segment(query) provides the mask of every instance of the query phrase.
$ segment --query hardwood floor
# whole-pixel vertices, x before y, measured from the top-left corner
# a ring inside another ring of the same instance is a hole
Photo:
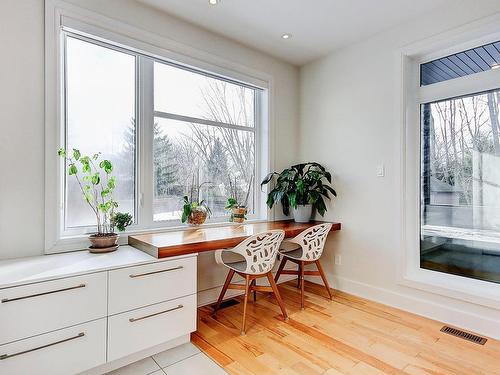
[[[242,303],[218,311],[217,318],[211,317],[211,307],[203,307],[198,310],[198,331],[192,335],[192,342],[231,374],[360,374],[461,374],[465,375],[480,374],[500,374],[500,342],[491,339],[483,346],[472,343],[441,333],[442,323],[340,292],[335,292],[333,301],[328,300],[323,286],[305,282],[305,310],[300,310],[300,294],[296,287],[296,281],[279,285],[280,292],[289,314],[289,321],[283,322],[278,304],[273,297],[258,293],[257,303],[249,302],[247,309],[247,332],[245,336],[240,336],[242,313]]]

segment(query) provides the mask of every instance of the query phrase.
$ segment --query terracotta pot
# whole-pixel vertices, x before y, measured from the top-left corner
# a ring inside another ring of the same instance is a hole
[[[99,249],[110,248],[116,246],[118,241],[119,235],[114,233],[108,233],[110,234],[101,235],[93,234],[89,236],[89,240],[91,241],[91,248],[94,249]]]
[[[198,226],[196,225],[201,225],[206,221],[208,214],[206,208],[202,206],[198,206],[198,207],[192,209],[191,213],[189,216],[187,221],[189,225]]]
[[[247,212],[247,208],[245,207],[233,207],[232,210],[231,221],[234,222],[239,223],[243,223],[245,220],[245,216]]]

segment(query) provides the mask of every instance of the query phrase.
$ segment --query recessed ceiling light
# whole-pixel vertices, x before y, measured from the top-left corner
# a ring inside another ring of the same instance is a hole
[[[289,39],[293,36],[292,35],[287,33],[282,35],[282,39]]]
[[[209,4],[212,5],[217,5],[219,2],[219,0],[208,0]]]
[[[491,64],[491,69],[499,69],[500,68],[500,64],[493,64],[492,66]]]

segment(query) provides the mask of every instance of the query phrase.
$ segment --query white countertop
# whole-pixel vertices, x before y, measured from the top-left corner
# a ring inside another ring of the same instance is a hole
[[[80,251],[68,253],[21,258],[0,261],[0,289],[27,284],[90,273],[154,262],[161,261],[149,255],[142,251],[127,245],[122,245],[115,252],[103,254],[93,254],[87,251]]]

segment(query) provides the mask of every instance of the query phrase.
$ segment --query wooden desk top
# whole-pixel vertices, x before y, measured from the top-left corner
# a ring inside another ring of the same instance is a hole
[[[233,247],[249,236],[272,229],[281,229],[285,231],[285,237],[293,237],[302,231],[314,225],[323,223],[319,221],[314,221],[307,223],[296,223],[290,220],[282,221],[271,221],[255,223],[249,223],[237,225],[231,224],[226,226],[193,228],[185,230],[144,234],[129,236],[128,241],[129,245],[136,247],[157,258],[162,258],[214,250]],[[341,223],[333,223],[331,231],[336,231],[341,229]]]

